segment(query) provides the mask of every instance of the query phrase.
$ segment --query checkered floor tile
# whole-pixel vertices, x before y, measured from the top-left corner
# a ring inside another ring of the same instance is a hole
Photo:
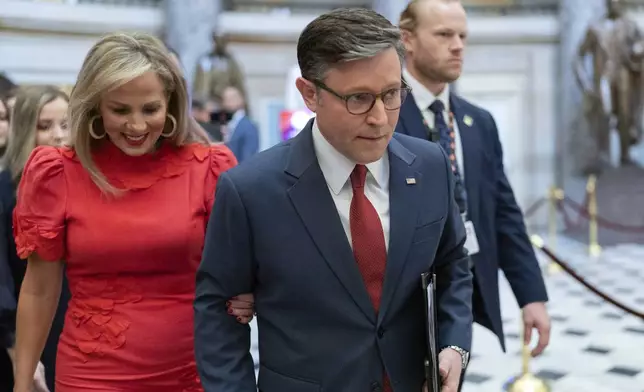
[[[644,322],[611,305],[587,290],[562,271],[546,276],[550,299],[549,306],[553,326],[550,346],[544,355],[532,361],[531,366],[533,373],[548,381],[554,392],[644,392]],[[558,255],[572,264],[576,270],[590,282],[596,284],[609,295],[640,311],[644,310],[644,245],[620,245],[604,249],[601,256],[596,259],[588,258],[586,246],[564,238],[559,238],[555,250]],[[519,372],[521,367],[520,348],[520,313],[506,279],[501,275],[501,301],[506,333],[507,353],[502,352],[497,338],[489,331],[475,324],[471,366],[468,371],[464,392],[503,392],[505,383]],[[257,358],[257,342],[256,327],[253,322],[253,356]],[[548,261],[542,257],[541,261],[545,272]]]
[[[553,326],[550,346],[543,356],[532,361],[531,366],[533,373],[549,382],[554,392],[644,392],[644,322],[630,315],[597,297],[562,271],[546,276],[550,299],[549,306]],[[595,284],[612,297],[639,311],[644,310],[644,245],[622,245],[604,249],[599,259],[588,258],[585,246],[562,238],[557,241],[556,253],[571,263],[576,270],[591,283]],[[502,354],[495,335],[479,326],[475,326],[473,352],[475,356],[470,365],[464,392],[499,392],[504,390],[504,384],[521,369],[520,314],[510,288],[506,280],[502,278],[501,299],[507,338],[508,353]],[[541,261],[546,271],[547,260],[543,257]]]

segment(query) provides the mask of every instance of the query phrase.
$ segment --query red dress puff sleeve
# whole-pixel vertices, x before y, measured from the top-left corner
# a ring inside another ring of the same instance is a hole
[[[237,165],[237,160],[229,148],[222,144],[218,144],[210,146],[209,163],[209,170],[206,177],[205,188],[206,193],[205,198],[207,210],[207,215],[209,218],[213,205],[215,196],[216,184],[219,177],[223,172]]]
[[[60,151],[54,147],[40,146],[33,150],[24,169],[17,193],[17,203],[13,213],[14,234],[18,257],[26,259],[35,252],[41,259],[48,261],[59,261],[65,257],[65,216],[67,193],[64,175],[62,157]]]

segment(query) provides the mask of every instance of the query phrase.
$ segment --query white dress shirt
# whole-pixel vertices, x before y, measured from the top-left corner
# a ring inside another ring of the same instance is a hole
[[[232,137],[239,123],[246,115],[245,110],[241,109],[236,111],[233,115],[231,119],[226,126],[226,131],[224,137],[224,142],[229,142]]]
[[[449,124],[450,112],[449,85],[446,85],[442,92],[437,97],[431,92],[416,79],[405,69],[403,69],[403,76],[406,82],[412,90],[413,97],[424,119],[431,128],[435,128],[435,117],[429,106],[437,99],[441,101],[444,105],[445,110],[443,114],[445,121]],[[464,162],[460,135],[456,118],[453,123],[455,135],[455,153],[461,178],[464,179]]]
[[[314,148],[319,165],[324,176],[331,195],[335,204],[349,243],[352,246],[352,241],[350,225],[350,208],[353,192],[350,176],[356,164],[339,152],[327,141],[318,128],[316,120],[314,122],[312,132]],[[389,195],[389,164],[388,155],[386,152],[383,157],[377,161],[366,165],[368,170],[364,188],[367,199],[371,202],[379,216],[383,230],[386,248],[388,249],[389,241],[390,216]]]

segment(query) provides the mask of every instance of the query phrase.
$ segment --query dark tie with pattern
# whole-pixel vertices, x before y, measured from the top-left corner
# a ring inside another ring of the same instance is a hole
[[[350,207],[350,229],[354,256],[361,274],[368,293],[375,310],[378,312],[379,308],[383,283],[385,274],[387,254],[382,224],[375,208],[366,196],[364,191],[367,169],[365,165],[356,165],[350,177],[353,190],[353,195]],[[391,392],[390,384],[385,372],[384,382],[384,392]]]
[[[448,155],[455,178],[455,186],[454,190],[456,202],[462,215],[467,211],[467,195],[458,165],[458,162],[456,158],[455,131],[453,127],[448,126],[447,122],[445,121],[444,114],[445,107],[442,101],[437,99],[429,106],[429,110],[434,114],[435,120],[435,127],[439,132],[440,138],[439,143]]]

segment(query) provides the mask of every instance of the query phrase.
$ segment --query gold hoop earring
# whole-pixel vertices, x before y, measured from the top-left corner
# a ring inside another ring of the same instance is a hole
[[[95,133],[93,125],[96,120],[100,118],[100,116],[96,115],[91,118],[89,124],[89,133],[92,138],[99,140],[105,137],[106,136],[106,132],[105,132],[101,135],[100,136]]]
[[[172,122],[172,128],[171,132],[167,133],[161,133],[161,136],[168,138],[172,137],[175,133],[177,129],[177,124],[176,120],[174,116],[170,114],[167,114],[168,119]]]

